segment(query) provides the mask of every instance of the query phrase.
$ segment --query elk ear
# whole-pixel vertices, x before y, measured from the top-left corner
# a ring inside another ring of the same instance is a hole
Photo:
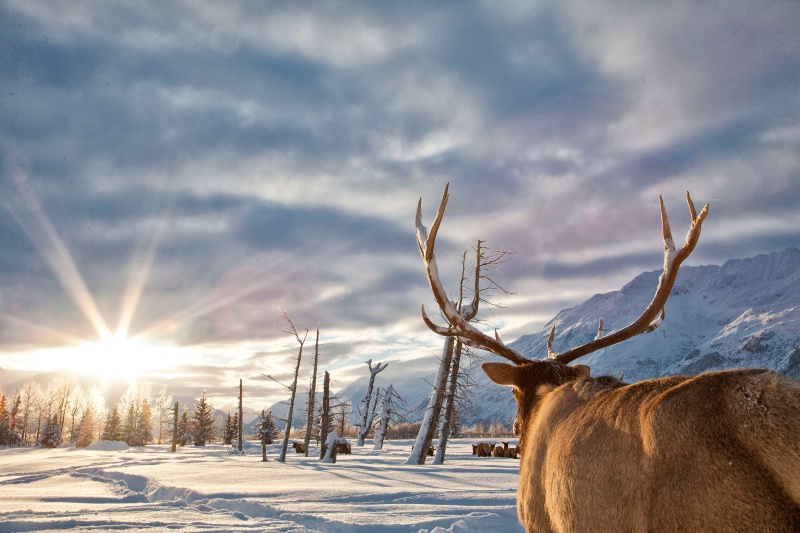
[[[501,385],[514,386],[517,384],[518,366],[504,363],[483,363],[482,368],[492,382]]]
[[[578,373],[579,377],[585,378],[589,378],[590,376],[590,367],[589,367],[585,365],[577,364],[579,365],[573,365],[573,367]]]

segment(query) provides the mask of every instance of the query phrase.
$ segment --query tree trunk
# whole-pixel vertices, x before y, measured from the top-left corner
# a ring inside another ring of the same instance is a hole
[[[285,461],[292,424],[293,413],[296,394],[299,371],[302,353],[302,344],[298,354],[294,380],[291,389],[291,395],[283,440],[279,457],[279,462],[285,462]]]
[[[365,438],[370,428],[371,422],[374,415],[370,417],[370,407],[372,392],[376,375],[387,367],[389,363],[381,365],[379,362],[375,368],[372,367],[372,361],[371,359],[365,363],[367,363],[370,370],[370,379],[366,393],[363,402],[363,410],[361,414],[361,420],[359,425],[359,429],[357,441],[357,446],[363,446]]]
[[[337,432],[331,432],[328,436],[323,447],[323,456],[320,462],[327,463],[335,463],[336,461],[338,450],[338,444],[339,438]]]
[[[178,436],[178,410],[179,412],[178,402],[175,402],[174,408],[173,425],[173,432],[172,439],[171,452],[176,452]]]
[[[285,312],[281,315],[289,323],[290,327],[287,333],[293,334],[299,344],[297,359],[293,384],[288,388],[291,392],[291,394],[284,436],[278,460],[285,463],[285,460],[292,424],[294,406],[298,382],[299,370],[302,358],[302,353],[304,344],[307,337],[308,330],[306,329],[302,340],[293,323]]]
[[[304,454],[307,458],[309,454],[309,448],[313,426],[315,410],[315,396],[317,373],[319,353],[319,325],[316,331],[315,353],[312,378],[308,400],[308,410],[306,432],[304,442]]]
[[[381,406],[381,412],[375,433],[373,451],[382,450],[383,444],[388,427],[391,410],[391,404],[393,392],[393,388],[390,384],[385,391]]]
[[[413,449],[405,464],[413,465],[414,464],[421,465],[425,463],[427,452],[432,443],[435,431],[440,417],[446,381],[452,357],[454,342],[453,337],[447,337],[443,348],[442,359],[439,366],[427,408]]]
[[[266,419],[267,419],[266,410],[262,410],[262,416],[258,418],[261,425],[261,436],[262,458],[262,462],[267,462],[267,442]]]
[[[463,346],[461,340],[456,340],[450,373],[449,384],[445,399],[445,413],[442,420],[436,452],[433,464],[444,464],[445,452],[450,433],[452,419],[454,411],[456,396],[456,390],[458,383],[458,377],[460,365],[460,360]]]
[[[330,429],[330,374],[326,371],[324,375],[323,395],[322,404],[322,412],[320,432],[320,443],[325,443]],[[320,454],[320,459],[324,458],[325,451],[321,445]]]
[[[239,397],[238,410],[239,414],[238,421],[238,448],[239,452],[243,452],[243,435],[242,437],[243,429],[243,388],[242,379],[240,379],[239,392]]]
[[[442,358],[422,425],[412,452],[405,464],[424,464],[427,452],[431,443],[438,424],[445,392],[445,383],[450,372],[450,368],[453,357],[460,359],[461,349],[461,342],[458,343],[458,354],[454,356],[455,346],[455,341],[453,337],[448,337],[443,352]],[[482,241],[478,240],[476,251],[476,260],[474,273],[471,303],[464,307],[464,284],[466,280],[466,250],[462,258],[462,270],[457,311],[466,322],[472,321],[477,314],[480,303],[480,280],[485,278],[481,273],[481,268],[501,263],[506,252],[497,252],[491,257],[487,259],[482,252]],[[434,464],[441,464],[444,459],[444,450],[449,433],[449,421],[442,423],[444,432],[440,432],[440,446]],[[458,363],[457,361],[450,380],[453,394],[451,399],[448,403],[448,421],[452,414],[458,377]]]
[[[378,388],[375,395],[374,401],[371,407],[368,412],[369,413],[366,422],[365,426],[366,430],[363,435],[364,440],[366,438],[373,425],[374,419],[376,414],[377,406],[380,396],[380,388]]]

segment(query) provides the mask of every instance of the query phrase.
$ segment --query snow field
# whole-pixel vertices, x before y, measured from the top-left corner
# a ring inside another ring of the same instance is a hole
[[[312,447],[309,458],[289,452],[286,463],[277,463],[278,445],[269,446],[267,463],[261,462],[260,446],[246,442],[247,455],[230,455],[226,446],[186,447],[172,455],[167,445],[119,449],[118,443],[98,443],[94,449],[59,448],[50,450],[37,448],[0,448],[0,533],[15,531],[124,531],[128,530],[221,532],[225,531],[306,532],[386,532],[465,533],[482,531],[523,532],[517,519],[515,501],[519,467],[518,460],[471,456],[471,440],[458,440],[449,445],[446,465],[404,466],[410,450],[411,440],[388,442],[382,451],[374,452],[368,440],[363,448],[353,447],[353,455],[339,455],[336,465],[318,462],[318,447]]]

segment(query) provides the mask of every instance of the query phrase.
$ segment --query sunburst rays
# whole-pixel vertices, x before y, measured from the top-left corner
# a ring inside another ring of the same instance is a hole
[[[169,316],[157,318],[137,331],[130,331],[147,285],[151,278],[159,247],[169,222],[169,200],[161,210],[162,214],[143,231],[139,232],[128,267],[125,282],[120,292],[119,313],[115,324],[104,317],[101,308],[63,239],[28,182],[28,176],[22,179],[9,180],[10,194],[1,195],[3,205],[35,247],[65,292],[96,335],[95,339],[70,333],[5,312],[0,315],[6,323],[37,338],[39,345],[26,351],[37,356],[43,365],[50,368],[58,364],[78,371],[117,375],[121,373],[118,367],[124,359],[139,358],[131,368],[141,368],[148,363],[161,368],[170,357],[169,347],[172,345],[175,362],[185,362],[170,337],[201,317],[236,302],[270,286],[275,281],[271,276],[261,277],[257,271],[241,277],[223,291],[210,290],[208,294],[197,297],[188,305]]]

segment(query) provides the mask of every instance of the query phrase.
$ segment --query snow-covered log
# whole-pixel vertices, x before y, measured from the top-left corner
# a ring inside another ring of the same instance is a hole
[[[339,437],[336,432],[330,432],[328,436],[324,445],[324,454],[321,460],[322,463],[335,463],[338,451]]]

